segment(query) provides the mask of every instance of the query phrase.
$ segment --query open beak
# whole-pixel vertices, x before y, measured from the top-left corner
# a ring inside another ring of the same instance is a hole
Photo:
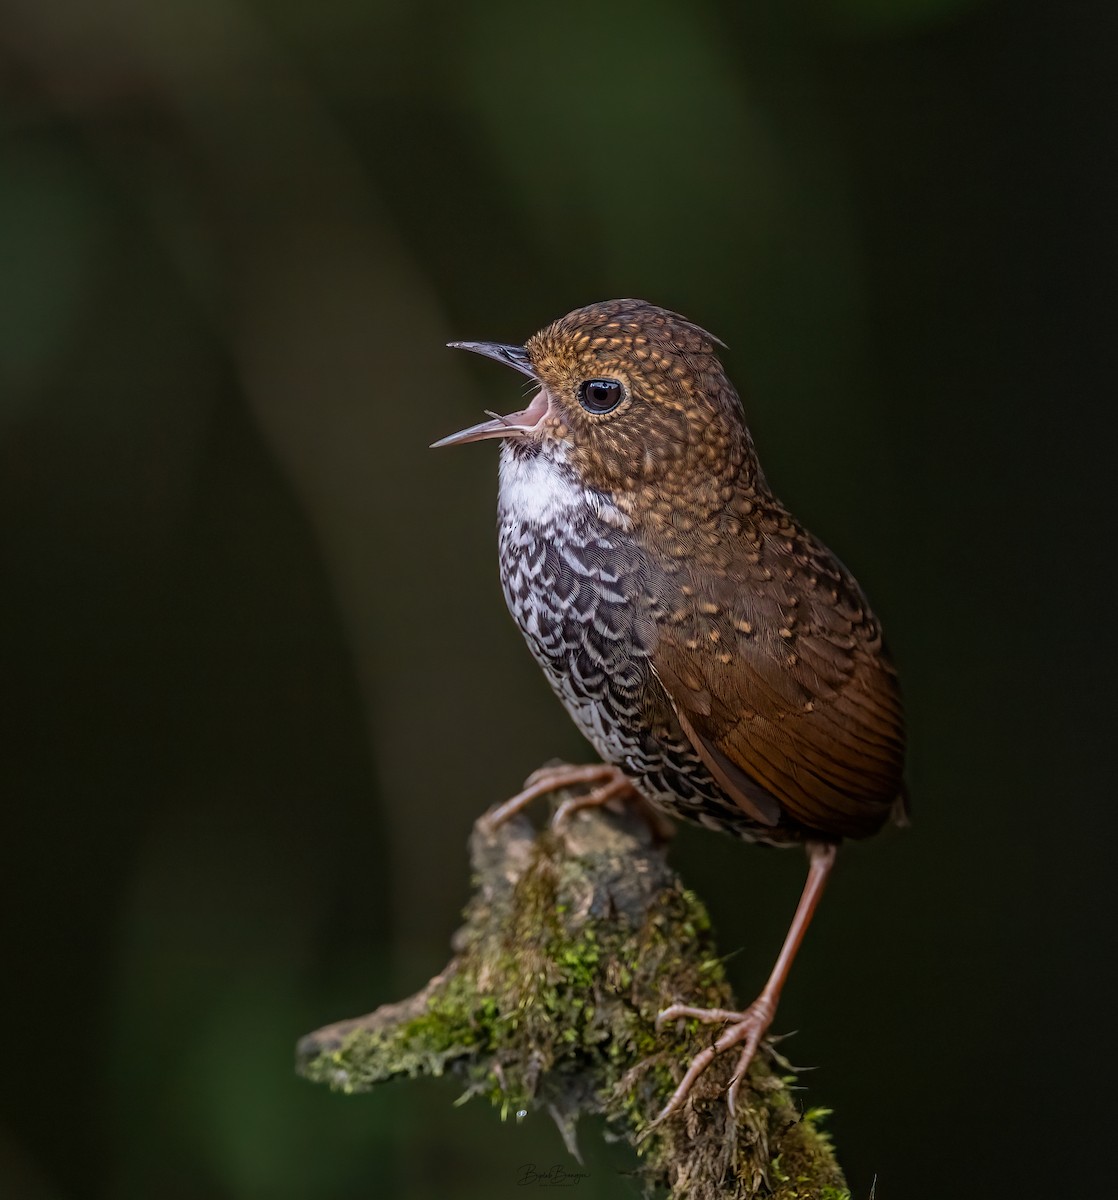
[[[492,438],[521,436],[532,431],[547,414],[549,404],[542,388],[524,410],[504,416],[489,414],[492,419],[460,431],[433,443],[431,449]],[[451,348],[462,349],[477,353],[508,365],[535,380],[536,374],[523,347],[491,343],[453,342],[447,344]]]

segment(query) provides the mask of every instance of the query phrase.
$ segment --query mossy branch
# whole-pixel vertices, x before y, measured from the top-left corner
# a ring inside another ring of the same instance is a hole
[[[648,1127],[711,1032],[693,1022],[656,1033],[655,1014],[673,1000],[721,1008],[734,1006],[704,907],[667,865],[665,853],[638,815],[597,810],[576,815],[562,832],[536,832],[523,816],[492,832],[479,823],[470,840],[476,886],[448,966],[414,997],[311,1033],[298,1044],[299,1069],[306,1077],[345,1092],[363,1091],[393,1078],[454,1072],[466,1082],[468,1094],[485,1095],[505,1111],[546,1105],[575,1154],[574,1127],[581,1114],[599,1114],[633,1144],[649,1187],[694,1200],[772,1196],[779,1200],[839,1200],[850,1197],[830,1145],[812,1113],[803,1113],[790,1093],[790,1068],[771,1049],[754,1060],[736,1122],[729,1115],[724,1093],[737,1055],[723,1055],[700,1079],[685,1110],[648,1133]]]

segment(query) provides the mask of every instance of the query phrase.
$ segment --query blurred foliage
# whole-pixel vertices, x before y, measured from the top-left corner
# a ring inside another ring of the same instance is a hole
[[[27,401],[61,355],[94,286],[100,238],[105,226],[104,199],[71,148],[46,143],[13,147],[0,163],[0,260],[4,265],[7,284],[0,296],[0,383],[7,416],[19,414],[20,401]]]
[[[518,340],[571,306],[631,293],[680,309],[722,336],[771,480],[859,574],[889,628],[912,715],[915,829],[851,851],[799,963],[779,1018],[796,1061],[826,1064],[805,1103],[833,1105],[836,1141],[857,1195],[922,1196],[1051,1196],[1080,1119],[1050,1081],[1053,1023],[1071,1009],[1094,1062],[1112,1022],[1090,980],[1094,948],[1110,935],[1104,648],[1111,552],[1093,526],[1112,489],[1090,450],[1106,445],[1115,371],[1115,25],[1105,4],[1046,6],[986,0],[838,0],[564,5],[182,0],[5,0],[0,14],[0,621],[4,729],[0,886],[8,1053],[0,1091],[0,1197],[492,1197],[513,1193],[519,1163],[559,1161],[563,1148],[543,1113],[507,1125],[427,1084],[354,1100],[318,1094],[291,1073],[298,1034],[416,988],[441,961],[466,890],[464,839],[473,817],[547,757],[587,755],[505,617],[494,575],[494,457],[482,448],[429,455],[428,442],[517,395],[507,378],[442,351],[449,336]],[[701,878],[724,945],[778,943],[801,880],[801,862],[687,829],[675,852],[684,877]],[[625,1194],[627,1160],[589,1135],[583,1197]],[[1105,1193],[1103,1160],[1077,1165],[1077,1192]],[[757,987],[768,961],[733,963],[742,995]],[[1004,1119],[1024,1095],[1028,1121]]]

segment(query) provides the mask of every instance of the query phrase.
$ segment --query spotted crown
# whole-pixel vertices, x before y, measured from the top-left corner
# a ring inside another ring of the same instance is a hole
[[[638,495],[650,488],[699,502],[694,493],[740,477],[744,469],[751,479],[759,475],[752,445],[744,423],[740,401],[716,354],[717,339],[683,316],[636,299],[617,299],[575,310],[538,332],[525,345],[533,368],[555,404],[547,433],[587,485],[625,497]],[[605,414],[588,413],[579,402],[579,387],[595,379],[616,380],[624,387],[623,398],[615,409]]]

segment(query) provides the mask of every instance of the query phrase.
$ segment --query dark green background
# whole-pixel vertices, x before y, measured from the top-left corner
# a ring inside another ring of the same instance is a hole
[[[0,9],[0,760],[4,1055],[0,1078],[0,1198],[255,1198],[514,1197],[519,1163],[567,1161],[545,1114],[516,1126],[477,1104],[455,1110],[449,1081],[337,1098],[293,1078],[292,1044],[307,1029],[411,992],[441,965],[468,885],[464,843],[472,819],[549,756],[588,757],[503,611],[494,563],[495,448],[427,452],[432,439],[518,401],[516,378],[441,348],[449,337],[517,341],[573,306],[633,294],[682,310],[724,338],[771,481],[859,575],[886,624],[907,692],[915,825],[846,853],[777,1018],[814,1104],[825,1104],[856,1196],[895,1200],[1112,1195],[1115,1172],[1093,1128],[1113,1118],[1113,994],[1100,986],[1113,948],[1112,546],[1099,521],[1111,483],[1118,277],[1118,19],[1113,5],[898,0],[407,3],[402,0],[5,0]],[[686,829],[674,860],[709,899],[743,999],[762,982],[799,890],[803,861]],[[580,1200],[636,1194],[592,1129]]]

